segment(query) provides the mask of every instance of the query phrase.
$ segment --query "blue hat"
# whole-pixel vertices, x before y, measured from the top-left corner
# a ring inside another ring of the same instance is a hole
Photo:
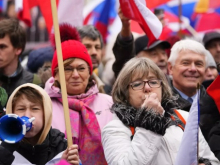
[[[52,47],[44,47],[46,48],[42,48],[31,51],[28,58],[27,67],[32,73],[36,73],[40,67],[42,67],[45,62],[51,62],[53,57],[54,51]]]

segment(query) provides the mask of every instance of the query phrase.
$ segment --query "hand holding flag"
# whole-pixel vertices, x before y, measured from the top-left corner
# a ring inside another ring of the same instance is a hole
[[[141,27],[149,39],[149,41],[148,46],[149,46],[157,40],[160,36],[162,32],[162,25],[158,18],[153,14],[151,10],[146,7],[146,3],[145,0],[120,0],[120,4],[122,12],[123,12],[124,16],[137,22],[138,22]]]

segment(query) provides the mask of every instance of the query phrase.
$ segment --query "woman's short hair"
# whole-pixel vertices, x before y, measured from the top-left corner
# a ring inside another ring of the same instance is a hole
[[[201,55],[201,56],[205,56],[205,61],[207,66],[208,60],[207,53],[205,48],[202,44],[197,41],[190,39],[184,39],[186,40],[181,40],[175,43],[172,48],[171,51],[170,56],[168,60],[171,64],[173,67],[175,64],[176,60],[178,57],[180,52],[183,51],[191,51]]]
[[[135,76],[138,77],[143,78],[148,76],[150,72],[154,74],[158,79],[162,80],[162,86],[161,84],[162,90],[162,99],[161,103],[168,100],[172,97],[172,93],[167,80],[164,74],[160,69],[154,62],[147,58],[142,57],[142,58],[135,57],[127,62],[124,66],[122,70],[120,72],[117,78],[113,87],[112,94],[112,96],[114,103],[119,103],[126,104],[129,99],[129,91],[128,89],[133,77]]]

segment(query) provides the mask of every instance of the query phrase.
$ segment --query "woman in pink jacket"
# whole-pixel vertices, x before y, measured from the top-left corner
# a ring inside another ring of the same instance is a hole
[[[103,150],[101,142],[101,130],[112,118],[112,113],[110,112],[110,108],[113,103],[111,97],[105,94],[99,93],[96,83],[91,75],[93,70],[91,57],[88,53],[86,47],[79,41],[79,37],[77,30],[68,25],[65,24],[60,26],[62,51],[64,63],[64,69],[67,92],[68,96],[68,100],[72,135],[74,144],[78,144],[79,154],[81,160],[83,165],[102,165],[106,164]],[[60,79],[58,67],[57,52],[55,51],[52,62],[51,71],[52,69],[52,77],[46,82],[45,89],[51,98],[53,106],[53,112],[52,127],[58,129],[62,132],[66,133],[65,127],[64,114],[61,94],[60,83]]]

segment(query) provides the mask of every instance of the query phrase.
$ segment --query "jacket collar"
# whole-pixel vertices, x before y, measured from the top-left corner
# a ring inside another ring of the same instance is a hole
[[[2,80],[11,78],[15,78],[19,77],[23,70],[23,68],[19,62],[18,65],[16,72],[15,70],[16,74],[16,75],[12,77],[7,77],[9,76],[4,75],[1,73],[0,72],[0,77]]]

